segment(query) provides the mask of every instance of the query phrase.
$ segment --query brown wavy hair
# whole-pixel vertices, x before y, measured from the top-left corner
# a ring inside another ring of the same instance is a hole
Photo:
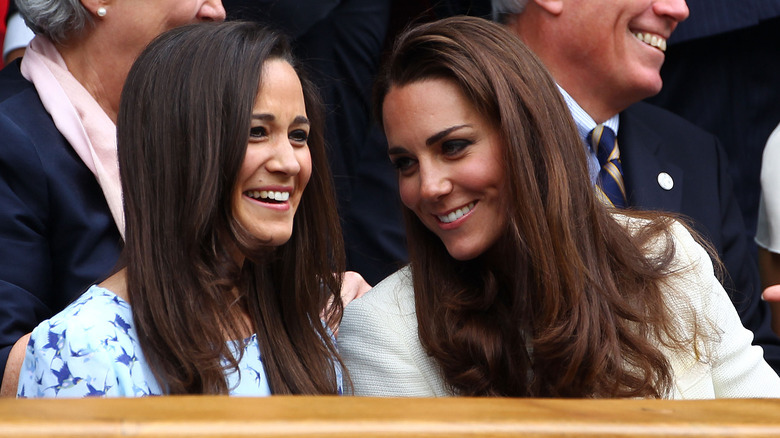
[[[675,349],[691,349],[697,325],[679,327],[665,301],[660,285],[670,272],[675,249],[670,232],[671,218],[648,212],[624,212],[644,224],[631,231],[596,199],[588,174],[585,150],[563,98],[541,62],[519,39],[494,23],[474,17],[455,17],[410,28],[398,38],[375,87],[374,109],[380,121],[383,101],[390,88],[436,77],[454,81],[470,102],[501,133],[505,166],[507,210],[508,226],[495,248],[500,256],[459,262],[448,255],[445,245],[408,209],[404,209],[421,344],[440,366],[445,381],[456,394],[475,396],[587,397],[664,397],[672,388],[671,367],[659,345]],[[645,249],[655,245],[662,248],[649,254]]]
[[[225,372],[237,368],[239,358],[233,358],[227,338],[239,343],[250,329],[256,333],[271,391],[276,394],[335,394],[337,390],[335,366],[342,363],[319,316],[330,300],[333,304],[328,318],[331,323],[341,319],[340,279],[332,273],[344,271],[344,252],[333,189],[326,158],[320,100],[312,85],[301,75],[307,115],[311,123],[308,141],[313,169],[295,217],[291,240],[273,249],[258,242],[232,217],[232,195],[249,140],[253,107],[264,64],[272,59],[284,59],[301,73],[282,34],[250,22],[192,24],[168,32],[157,38],[140,56],[130,71],[123,91],[117,126],[119,158],[126,219],[126,242],[123,257],[127,270],[127,287],[140,344],[159,383],[171,394],[228,392]],[[232,253],[237,247],[248,259],[239,267]]]

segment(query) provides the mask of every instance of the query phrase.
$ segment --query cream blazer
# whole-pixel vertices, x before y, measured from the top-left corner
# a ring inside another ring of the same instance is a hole
[[[671,228],[675,247],[675,260],[664,289],[673,312],[688,322],[695,314],[707,335],[700,345],[705,357],[696,358],[693,353],[665,351],[673,369],[674,387],[671,399],[741,398],[764,397],[780,398],[780,379],[764,360],[762,348],[751,345],[753,333],[744,328],[729,298],[714,274],[710,257],[683,226],[676,224]],[[362,297],[351,302],[346,308],[339,331],[338,346],[354,385],[354,395],[365,396],[437,397],[453,395],[447,388],[434,361],[424,351],[418,338],[411,274],[408,266],[388,277]],[[636,220],[624,220],[629,228],[641,226]],[[649,251],[660,251],[657,241]]]

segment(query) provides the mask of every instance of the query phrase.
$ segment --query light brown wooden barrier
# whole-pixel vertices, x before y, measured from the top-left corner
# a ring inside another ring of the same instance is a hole
[[[189,397],[159,397],[142,399],[0,400],[0,436],[5,437],[191,437],[238,437],[242,436],[293,437],[327,436],[332,437],[500,437],[521,435],[527,437],[748,437],[780,437],[780,400],[724,400],[702,401],[488,399],[379,399],[344,397],[280,397],[265,398]]]

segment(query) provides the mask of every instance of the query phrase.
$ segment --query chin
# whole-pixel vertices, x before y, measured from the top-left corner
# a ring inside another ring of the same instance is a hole
[[[469,250],[457,249],[452,249],[452,250],[448,248],[448,252],[450,256],[456,260],[463,262],[467,261],[472,260],[478,257],[482,252],[473,251]]]
[[[636,100],[640,100],[654,96],[660,92],[663,86],[663,82],[659,72],[655,72],[649,75],[646,79],[637,84],[637,89],[642,91],[637,94],[641,93],[642,97]]]
[[[281,246],[285,244],[290,241],[291,235],[289,234],[285,236],[279,236],[271,239],[271,245],[276,247]]]
[[[271,247],[277,247],[283,245],[289,241],[291,237],[292,232],[268,233],[266,229],[264,233],[252,233],[252,236],[259,241],[264,243],[263,245]]]

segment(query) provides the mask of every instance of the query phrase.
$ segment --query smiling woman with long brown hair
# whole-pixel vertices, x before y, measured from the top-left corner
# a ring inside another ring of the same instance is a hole
[[[117,127],[119,158],[126,223],[126,242],[121,262],[124,268],[88,291],[60,313],[34,329],[20,373],[19,397],[136,396],[155,394],[230,394],[259,396],[273,394],[339,394],[341,385],[340,361],[328,326],[335,327],[341,316],[340,290],[344,259],[340,230],[325,152],[319,99],[311,84],[300,76],[286,39],[280,33],[252,23],[192,24],[163,34],[142,53],[130,72],[123,92]]]
[[[397,168],[407,227],[410,263],[347,307],[338,343],[358,395],[426,396],[601,397],[695,398],[780,396],[780,379],[763,360],[761,349],[750,345],[751,338],[715,276],[709,254],[680,222],[659,213],[610,210],[598,200],[589,179],[584,148],[558,88],[539,60],[515,37],[494,23],[477,18],[457,17],[415,27],[400,36],[376,85],[375,106],[388,139],[388,154]]]

